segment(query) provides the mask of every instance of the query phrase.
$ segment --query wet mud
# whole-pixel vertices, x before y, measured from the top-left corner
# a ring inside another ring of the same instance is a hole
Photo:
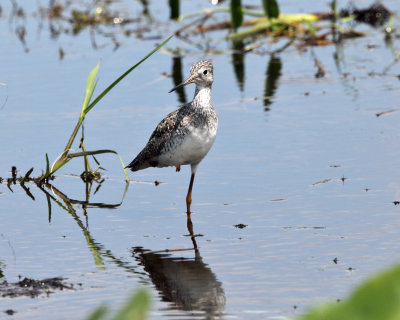
[[[48,295],[56,291],[69,290],[75,290],[74,285],[65,282],[66,279],[59,277],[37,280],[25,277],[21,280],[14,283],[10,283],[6,281],[0,282],[0,296],[3,298],[16,298],[24,296],[32,298],[36,298],[42,295]],[[9,309],[6,314],[11,314]]]

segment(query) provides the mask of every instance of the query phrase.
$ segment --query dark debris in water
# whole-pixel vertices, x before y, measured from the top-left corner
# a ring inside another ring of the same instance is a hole
[[[249,225],[246,225],[241,223],[233,226],[236,228],[243,229],[244,228],[248,226]]]
[[[54,290],[59,290],[61,291],[65,289],[74,290],[73,284],[67,284],[63,281],[66,279],[59,277],[49,278],[41,280],[36,280],[29,278],[25,278],[17,282],[13,283],[9,283],[6,281],[0,282],[0,296],[2,297],[17,298],[23,296],[27,296],[33,298],[37,297],[44,294],[49,294],[54,292]]]
[[[400,201],[393,201],[393,204],[396,206],[400,204]]]
[[[352,10],[342,10],[340,16],[349,16],[354,15],[357,22],[367,23],[368,24],[375,27],[384,25],[390,17],[390,11],[386,7],[379,3],[375,3],[368,8],[363,9],[359,9],[355,8]]]
[[[3,312],[6,313],[8,315],[13,315],[17,312],[16,311],[11,309],[8,309]]]
[[[320,181],[319,181],[312,184],[312,186],[316,186],[318,185],[327,183],[331,181],[331,179],[325,179]]]
[[[375,114],[377,118],[378,117],[384,116],[398,111],[399,111],[398,109],[393,109],[389,110],[381,112]]]

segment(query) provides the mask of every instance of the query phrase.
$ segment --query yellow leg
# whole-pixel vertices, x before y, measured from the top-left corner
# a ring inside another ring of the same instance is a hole
[[[193,224],[191,220],[190,215],[187,215],[187,228],[190,235],[191,236],[193,237],[194,235],[193,228]]]
[[[190,208],[192,200],[191,194],[192,194],[193,183],[194,181],[195,173],[192,173],[191,176],[188,192],[186,197],[187,213],[189,217],[191,213]]]
[[[190,214],[188,214],[187,217],[187,226],[194,248],[196,251],[197,253],[197,244],[195,238],[195,236],[193,230],[193,224],[190,217]]]

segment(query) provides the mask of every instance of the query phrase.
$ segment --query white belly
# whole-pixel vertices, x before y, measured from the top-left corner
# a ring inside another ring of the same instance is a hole
[[[158,160],[160,165],[165,166],[173,166],[191,164],[198,164],[206,155],[209,151],[213,144],[215,140],[217,131],[216,128],[211,130],[208,127],[200,128],[191,127],[189,129],[190,133],[185,135],[185,136],[181,143],[167,152],[161,155]]]

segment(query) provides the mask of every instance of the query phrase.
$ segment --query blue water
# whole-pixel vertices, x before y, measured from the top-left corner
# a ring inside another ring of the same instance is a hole
[[[400,199],[399,136],[399,111],[376,118],[377,113],[398,108],[400,66],[395,64],[383,75],[398,53],[399,41],[394,37],[392,45],[385,43],[382,30],[361,25],[356,27],[366,32],[368,36],[345,41],[339,46],[307,47],[305,51],[293,46],[272,57],[267,53],[285,44],[284,39],[275,44],[263,39],[260,47],[244,56],[243,92],[233,71],[231,45],[225,41],[211,42],[207,52],[178,38],[174,39],[125,79],[89,113],[85,122],[85,145],[88,150],[114,149],[126,164],[141,150],[159,120],[179,105],[179,96],[167,93],[174,85],[171,76],[174,50],[181,50],[183,77],[187,77],[191,63],[205,57],[213,60],[215,71],[213,102],[219,116],[219,132],[213,148],[199,167],[193,192],[192,219],[198,250],[159,252],[168,249],[191,249],[193,245],[186,226],[185,199],[190,173],[186,166],[177,174],[173,168],[143,170],[129,176],[133,181],[124,197],[124,175],[118,158],[113,155],[98,155],[107,180],[89,202],[120,205],[113,209],[88,207],[85,216],[81,206],[75,203],[76,216],[72,215],[52,201],[50,222],[46,195],[34,185],[28,185],[35,200],[30,199],[21,187],[1,185],[0,268],[8,282],[17,282],[19,275],[36,279],[61,276],[77,290],[66,290],[37,298],[1,298],[0,319],[81,319],[102,302],[116,310],[135,289],[145,286],[152,295],[151,319],[235,319],[281,319],[295,316],[320,301],[342,299],[365,278],[398,262],[400,208],[392,203]],[[22,175],[33,166],[35,176],[45,169],[45,153],[53,162],[62,151],[79,115],[87,74],[101,60],[98,89],[103,89],[181,25],[169,21],[166,3],[150,3],[150,10],[156,22],[144,36],[160,39],[146,40],[124,36],[121,29],[104,29],[115,32],[122,45],[116,50],[109,38],[97,33],[98,50],[92,47],[89,29],[76,36],[63,34],[51,40],[47,24],[35,16],[36,4],[28,5],[26,19],[9,21],[10,4],[2,5],[0,34],[2,39],[0,84],[0,105],[8,93],[7,101],[0,111],[1,141],[0,176],[9,178],[11,166],[15,165]],[[85,201],[85,186],[77,176],[83,171],[82,159],[72,161],[58,173],[52,184],[71,199]],[[270,64],[281,71],[269,104],[263,102]],[[325,4],[310,8],[292,1],[281,3],[283,12],[325,11]],[[139,26],[148,26],[150,22],[141,16],[141,4],[120,2],[115,5],[140,18]],[[14,33],[17,23],[25,24],[27,52]],[[313,53],[324,66],[327,76],[317,79]],[[183,0],[182,12],[192,12],[204,6]],[[397,13],[400,9],[395,1],[384,1],[385,5]],[[185,87],[186,99],[192,98],[194,88]],[[224,36],[224,31],[205,35],[215,39]],[[11,317],[2,312],[10,308],[17,312]],[[65,53],[64,59],[59,58],[60,47]],[[241,223],[248,226],[242,229],[233,226]],[[156,188],[154,180],[162,182]],[[224,20],[220,14],[215,21]]]

